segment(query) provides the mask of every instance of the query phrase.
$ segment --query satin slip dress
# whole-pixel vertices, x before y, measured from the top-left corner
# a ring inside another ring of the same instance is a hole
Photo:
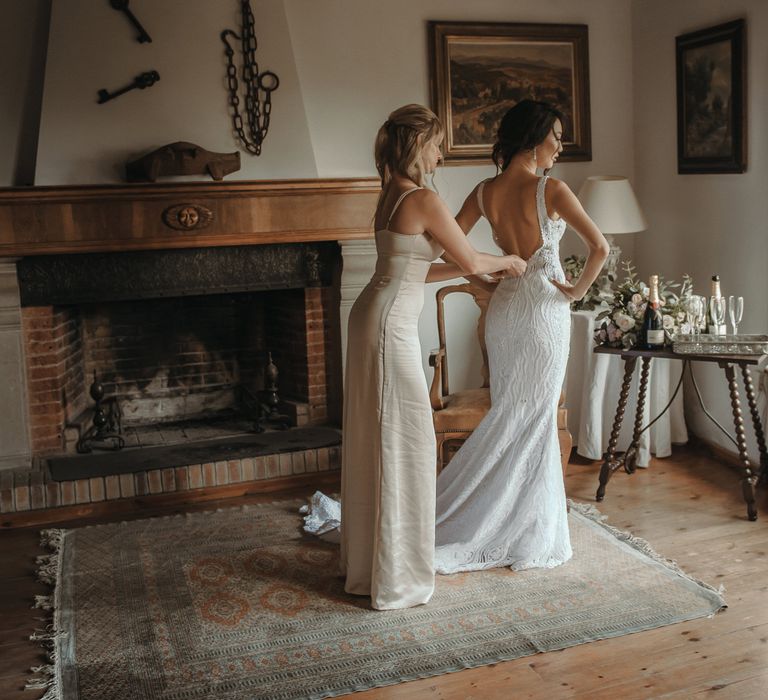
[[[431,264],[444,250],[426,234],[408,235],[390,231],[389,224],[403,199],[420,187],[404,192],[395,203],[386,228],[375,232],[377,259],[375,274],[355,302],[349,317],[344,393],[342,469],[341,565],[347,593],[370,596],[372,607],[379,610],[403,608],[428,602],[434,590],[435,482],[436,448],[432,417],[419,340],[418,321],[423,305],[426,274]]]

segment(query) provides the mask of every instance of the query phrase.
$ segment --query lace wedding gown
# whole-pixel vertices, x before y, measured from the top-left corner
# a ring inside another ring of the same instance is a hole
[[[486,343],[488,351],[492,408],[437,479],[436,542],[435,566],[438,574],[506,566],[519,570],[537,567],[555,567],[572,557],[557,432],[556,409],[564,377],[570,342],[570,310],[568,298],[549,281],[565,279],[559,258],[559,241],[565,229],[565,222],[548,218],[544,198],[547,176],[537,183],[536,202],[542,243],[530,259],[523,277],[502,279],[490,300],[486,322]],[[482,195],[484,182],[478,189],[478,199],[483,216]]]

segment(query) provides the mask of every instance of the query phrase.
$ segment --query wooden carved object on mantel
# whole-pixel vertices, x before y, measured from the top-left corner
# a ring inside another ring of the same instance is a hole
[[[210,224],[214,217],[213,212],[208,208],[204,206],[196,204],[180,204],[168,207],[163,211],[162,216],[164,223],[171,228],[185,231],[204,228]]]
[[[240,152],[226,153],[211,152],[195,144],[187,142],[175,142],[161,147],[137,159],[126,164],[126,177],[128,182],[154,182],[160,176],[199,175],[209,174],[214,180],[222,180],[224,176],[240,169]]]

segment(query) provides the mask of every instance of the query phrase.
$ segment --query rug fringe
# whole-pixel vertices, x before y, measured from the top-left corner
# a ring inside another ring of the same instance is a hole
[[[25,689],[34,690],[47,690],[39,700],[62,700],[58,651],[58,641],[64,634],[59,628],[58,614],[59,606],[61,563],[64,542],[67,531],[63,529],[47,529],[40,533],[42,547],[52,550],[51,554],[40,555],[37,559],[37,579],[54,589],[50,595],[36,595],[33,607],[51,613],[48,617],[49,623],[44,629],[35,630],[30,636],[30,640],[38,642],[45,650],[49,663],[31,668],[32,675],[25,684]]]
[[[636,550],[641,552],[649,558],[663,565],[677,575],[698,585],[718,595],[721,600],[721,609],[728,606],[722,598],[726,588],[721,584],[717,588],[686,573],[675,561],[656,552],[648,541],[627,531],[619,529],[606,523],[607,516],[591,503],[581,503],[568,499],[568,504],[572,510],[595,522],[618,539],[624,542]]]

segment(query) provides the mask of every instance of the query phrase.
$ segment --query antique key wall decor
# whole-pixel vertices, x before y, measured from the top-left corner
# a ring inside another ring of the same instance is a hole
[[[153,86],[160,78],[159,73],[153,70],[139,74],[131,84],[111,93],[105,89],[98,90],[98,103],[102,104],[115,98],[133,89],[143,89]]]
[[[113,9],[123,12],[138,32],[137,41],[140,43],[149,43],[153,41],[150,36],[138,20],[129,7],[129,0],[110,0],[110,4]]]

